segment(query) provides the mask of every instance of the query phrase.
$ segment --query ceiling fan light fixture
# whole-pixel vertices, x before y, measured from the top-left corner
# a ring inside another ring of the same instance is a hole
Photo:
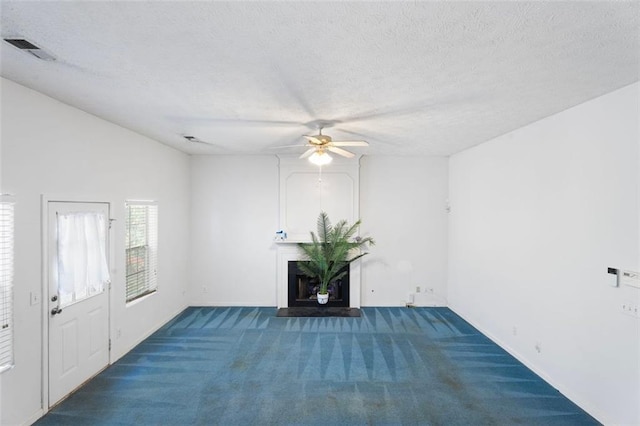
[[[332,159],[330,155],[325,152],[319,151],[315,151],[308,159],[309,161],[314,164],[318,166],[322,166],[331,163]]]

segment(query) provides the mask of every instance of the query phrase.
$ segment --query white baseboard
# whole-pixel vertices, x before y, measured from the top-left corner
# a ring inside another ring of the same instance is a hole
[[[111,360],[110,365],[115,363],[124,356],[149,337],[167,323],[173,318],[190,306],[185,304],[176,310],[163,319],[158,322],[139,338],[135,340],[132,344],[125,348],[120,352]]]
[[[44,409],[40,408],[29,417],[26,422],[21,425],[24,426],[29,426],[33,424],[42,417],[43,417],[45,413]]]
[[[485,329],[481,326],[458,311],[454,305],[448,307],[455,313],[462,318],[503,349],[548,383],[557,390],[564,396],[573,402],[603,424],[608,425],[613,424],[607,421],[606,416],[594,407],[577,395],[570,389],[557,382],[544,371],[540,369],[526,357]]]

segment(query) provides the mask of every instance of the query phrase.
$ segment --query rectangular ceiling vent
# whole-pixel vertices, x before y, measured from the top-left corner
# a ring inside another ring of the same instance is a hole
[[[25,39],[17,38],[4,38],[4,41],[23,51],[27,52],[40,59],[48,61],[52,61],[55,60],[55,57],[39,47]]]

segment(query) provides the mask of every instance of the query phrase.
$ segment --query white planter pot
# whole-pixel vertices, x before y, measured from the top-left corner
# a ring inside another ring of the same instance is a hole
[[[317,294],[317,300],[319,304],[327,304],[327,303],[329,299],[329,295],[328,293],[326,294]]]

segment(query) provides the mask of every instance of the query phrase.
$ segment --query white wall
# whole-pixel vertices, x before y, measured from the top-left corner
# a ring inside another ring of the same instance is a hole
[[[231,306],[276,306],[276,247],[273,241],[278,225],[279,196],[278,159],[274,156],[193,156],[191,162],[191,262],[190,300],[192,305]],[[433,292],[416,299],[417,304],[442,305],[446,303],[446,262],[447,216],[445,210],[448,173],[447,158],[363,157],[360,169],[360,216],[363,221],[361,235],[372,235],[379,242],[362,261],[363,306],[404,306],[408,292],[421,285],[423,291],[432,288]]]
[[[448,159],[443,157],[362,157],[360,173],[360,216],[362,220],[362,235],[373,236],[377,243],[362,260],[362,306],[404,306],[407,301],[407,294],[416,291],[417,286],[421,286],[421,294],[416,294],[415,304],[420,305],[446,305],[447,295],[447,214],[445,208],[448,195]]]
[[[112,259],[112,332],[113,341],[112,360],[116,359],[186,306],[189,199],[189,156],[6,80],[2,78],[2,191],[16,194],[14,307],[15,311],[15,368],[0,375],[2,392],[0,424],[9,425],[29,423],[41,415],[42,353],[42,305],[30,305],[30,293],[43,296],[41,273],[41,194],[74,197],[89,197],[93,200],[111,201],[112,217],[116,219],[111,241],[114,255]],[[159,203],[159,289],[157,293],[126,308],[124,300],[124,203],[126,199],[156,199]],[[122,331],[118,339],[116,330]]]
[[[279,185],[277,156],[193,156],[191,160],[191,252],[190,299],[192,305],[201,306],[276,306],[276,247],[274,241],[275,233],[278,229],[278,193]]]
[[[322,169],[308,161],[302,161],[298,155],[279,155],[280,204],[279,217],[279,227],[286,232],[289,241],[310,242],[310,231],[316,231],[319,212],[325,212],[334,224],[341,220],[345,220],[350,224],[355,222],[359,219],[360,156],[349,159],[334,155],[333,161]]]
[[[607,266],[639,271],[638,147],[639,85],[635,84],[542,120],[452,157],[450,163],[450,191],[449,300],[451,308],[513,353],[595,417],[608,424],[627,425],[640,424],[640,365],[640,320],[621,313],[621,305],[626,302],[640,303],[639,290],[628,287],[616,288],[608,286]]]

